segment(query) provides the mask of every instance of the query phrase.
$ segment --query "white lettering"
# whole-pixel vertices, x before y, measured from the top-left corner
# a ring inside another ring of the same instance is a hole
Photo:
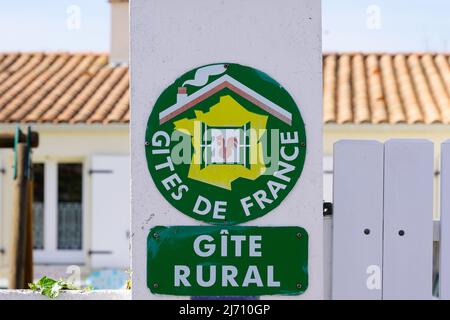
[[[172,161],[173,160],[169,157],[167,157],[166,160],[167,161],[163,163],[155,166],[155,168],[158,172],[160,170],[168,167],[171,170],[169,171],[174,171],[174,167]]]
[[[182,181],[178,175],[176,173],[162,180],[162,183],[166,190],[168,190],[176,186],[176,185],[181,183]]]
[[[211,209],[211,202],[206,198],[199,195],[196,202],[194,207],[193,212],[198,214],[201,215],[205,215],[209,213]],[[200,207],[203,203],[205,205],[204,209],[200,209]]]
[[[281,145],[282,144],[296,144],[299,142],[298,137],[298,132],[294,131],[296,132],[293,132],[294,137],[291,137],[291,132],[285,132],[287,133],[282,132],[280,136]]]
[[[226,211],[227,202],[223,201],[216,201],[214,205],[213,216],[214,219],[224,220],[225,218],[226,217],[222,214],[220,213],[225,213]]]
[[[251,284],[256,284],[258,288],[259,287],[262,287],[263,285],[259,272],[256,266],[249,266],[249,267],[245,276],[244,280],[242,284],[242,287],[248,287],[250,283]]]
[[[246,240],[246,236],[237,236],[235,235],[230,237],[231,241],[234,241],[235,245],[235,255],[236,257],[240,257],[241,256],[242,246],[242,242]]]
[[[221,255],[222,257],[226,257],[228,252],[227,240],[228,230],[223,230],[220,232],[222,236],[221,237]]]
[[[263,209],[265,208],[265,204],[263,203],[271,204],[273,201],[267,198],[267,193],[263,190],[259,190],[253,194],[254,197],[260,208]]]
[[[202,235],[200,236],[199,236],[195,239],[193,247],[194,247],[194,251],[198,256],[203,257],[208,257],[212,255],[215,251],[215,245],[210,242],[214,242],[214,238],[208,235]],[[201,242],[205,242],[204,241],[209,243],[203,245],[204,250],[201,249]]]
[[[295,166],[289,164],[282,161],[279,161],[279,166],[285,168],[274,173],[274,176],[284,181],[289,182],[290,182],[291,178],[286,176],[285,175],[285,174],[295,170]]]
[[[249,239],[249,256],[252,257],[261,257],[261,251],[257,251],[259,248],[259,250],[261,249],[261,245],[260,241],[262,240],[262,236],[258,235],[259,236],[250,236]]]
[[[241,204],[244,210],[244,212],[246,216],[250,216],[249,208],[253,206],[253,203],[249,202],[250,200],[251,202],[251,196],[244,198],[240,200],[241,202]]]
[[[267,267],[267,283],[268,287],[280,287],[280,282],[278,281],[274,281],[274,265],[273,267],[272,265]]]
[[[155,147],[163,147],[161,146],[168,147],[170,144],[170,137],[168,133],[164,131],[158,131],[153,135],[152,140],[152,146]]]
[[[278,198],[278,193],[280,190],[284,190],[286,187],[286,185],[284,184],[278,183],[270,180],[267,184],[270,191],[272,195],[275,200]]]
[[[210,276],[210,277],[208,281],[204,281],[203,274],[203,266],[199,265],[197,267],[197,280],[198,284],[202,287],[211,287],[216,281],[216,266],[211,266],[209,267],[210,271],[209,270]]]
[[[188,282],[187,278],[190,274],[190,270],[188,266],[182,265],[175,265],[175,269],[174,282],[175,287],[179,287],[181,283],[186,287],[190,287],[192,285]]]
[[[238,271],[236,267],[234,266],[230,266],[224,265],[222,268],[222,287],[227,287],[228,285],[228,283],[230,283],[232,287],[238,287],[238,285],[235,279],[238,273]]]

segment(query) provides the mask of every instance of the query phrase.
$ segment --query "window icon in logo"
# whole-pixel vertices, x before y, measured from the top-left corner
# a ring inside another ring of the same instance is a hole
[[[209,165],[241,165],[247,168],[251,167],[249,159],[250,155],[250,137],[249,130],[250,124],[248,123],[241,127],[209,127],[206,123],[201,123],[201,134],[202,138],[201,147],[201,154],[203,155],[201,159],[201,168],[204,168]]]

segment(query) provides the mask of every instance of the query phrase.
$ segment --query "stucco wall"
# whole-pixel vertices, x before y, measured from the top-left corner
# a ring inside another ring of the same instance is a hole
[[[428,139],[435,143],[435,156],[439,156],[440,143],[446,140],[450,139],[450,126],[446,125],[325,125],[323,139],[324,155],[332,155],[333,145],[336,141],[344,139],[372,139],[382,141],[384,141],[395,138],[419,138]]]

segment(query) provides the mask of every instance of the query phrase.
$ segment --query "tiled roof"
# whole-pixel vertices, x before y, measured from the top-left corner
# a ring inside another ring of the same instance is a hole
[[[26,122],[57,123],[125,123],[129,121],[129,85],[128,68],[124,66],[111,67],[108,63],[108,54],[81,53],[77,54],[61,53],[12,53],[0,54],[0,123]]]
[[[373,54],[365,55],[358,53],[354,54],[328,54],[324,56],[324,98],[323,104],[324,112],[324,122],[343,124],[348,123],[397,124],[401,123],[414,124],[421,123],[430,124],[439,123],[450,124],[450,56],[442,54]]]
[[[406,123],[410,124],[423,123],[427,124],[438,123],[450,124],[450,55],[438,54],[367,54],[324,54],[324,99],[323,103],[325,123],[388,124]],[[76,53],[0,53],[0,123],[28,122],[33,123],[128,123],[130,118],[129,105],[129,81],[128,68],[124,66],[111,66],[108,62],[108,54]]]

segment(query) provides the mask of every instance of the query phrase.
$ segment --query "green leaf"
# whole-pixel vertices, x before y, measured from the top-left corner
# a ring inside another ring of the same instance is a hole
[[[45,276],[33,283],[29,283],[29,287],[32,291],[37,292],[48,297],[52,299],[57,298],[60,294],[62,290],[82,290],[82,288],[77,286],[70,282],[65,281],[61,279],[57,280]],[[91,289],[87,288],[85,289]]]

